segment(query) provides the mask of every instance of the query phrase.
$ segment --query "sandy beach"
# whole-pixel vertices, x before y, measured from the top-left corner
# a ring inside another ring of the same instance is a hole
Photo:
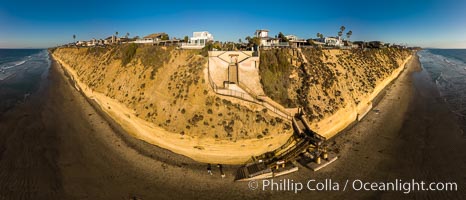
[[[149,143],[191,158],[199,162],[209,163],[236,164],[242,164],[250,160],[251,156],[257,156],[278,148],[284,144],[293,133],[291,128],[284,129],[284,126],[267,126],[273,134],[260,137],[243,138],[239,137],[223,138],[221,134],[225,129],[223,124],[227,123],[226,119],[217,116],[231,115],[235,114],[234,118],[236,122],[237,133],[261,133],[254,129],[267,125],[256,123],[252,120],[241,119],[242,116],[252,116],[252,112],[245,115],[243,111],[235,113],[229,111],[230,107],[226,106],[211,108],[211,114],[207,113],[207,108],[204,109],[206,113],[190,114],[182,114],[182,109],[195,112],[197,107],[201,107],[212,100],[221,99],[213,94],[200,98],[195,94],[204,93],[209,94],[209,86],[205,82],[194,90],[190,99],[186,102],[190,107],[183,108],[187,105],[181,105],[177,109],[166,96],[176,94],[168,90],[174,89],[169,86],[169,76],[161,76],[160,81],[156,78],[152,89],[147,89],[147,98],[153,98],[152,104],[162,103],[153,111],[161,110],[165,113],[175,113],[180,116],[173,119],[169,116],[160,123],[141,117],[142,113],[137,113],[131,105],[124,104],[121,99],[118,99],[107,93],[89,86],[90,83],[85,81],[81,70],[90,68],[85,65],[94,62],[79,65],[79,69],[71,62],[75,58],[69,57],[69,53],[59,53],[63,51],[86,53],[87,49],[57,49],[52,55],[72,79],[72,85],[94,102],[97,108],[101,110],[124,129],[126,133]],[[175,67],[187,62],[185,57],[179,56],[176,62],[164,67],[162,73],[169,73],[178,74],[182,67]],[[116,74],[110,75],[122,67],[118,64],[112,66],[114,70],[103,72],[100,77],[121,76],[120,81],[125,80],[128,76]],[[260,111],[259,107],[252,103],[240,102],[236,105],[242,105]],[[196,115],[200,115],[205,123],[199,122],[200,126],[190,121]],[[222,113],[214,114],[214,110],[226,109],[230,113]],[[185,56],[193,53],[189,51],[175,52]],[[239,100],[231,97],[225,99],[236,104]],[[183,129],[177,131],[172,130],[175,123]],[[202,132],[195,136],[196,128],[203,127]],[[146,102],[146,108],[142,108],[145,112],[149,111],[150,104]],[[138,84],[133,86],[121,86],[131,88],[142,87]],[[115,94],[120,95],[125,93],[116,89]],[[143,105],[143,101],[138,101],[137,105]],[[163,128],[163,124],[173,124]],[[145,94],[143,92],[134,95]],[[215,122],[222,118],[221,122]],[[274,116],[264,115],[271,118]],[[143,81],[144,89],[146,83]],[[252,124],[242,122],[253,122]],[[252,129],[247,131],[246,127]],[[182,118],[189,118],[187,121]],[[229,123],[233,119],[228,119]],[[178,131],[183,130],[183,134]]]
[[[298,194],[290,192],[250,191],[246,182],[233,182],[236,166],[223,166],[227,177],[222,179],[216,166],[212,162],[213,176],[206,174],[207,165],[143,142],[125,134],[114,124],[109,123],[70,83],[65,77],[62,69],[54,62],[41,90],[33,95],[26,103],[17,106],[0,117],[0,199],[128,199],[133,196],[142,199],[281,199],[285,198],[302,199],[316,198],[337,199],[396,199],[400,198],[419,199],[463,199],[466,180],[466,141],[459,128],[454,117],[439,97],[435,87],[425,72],[421,71],[417,56],[413,58],[400,76],[387,90],[387,94],[374,109],[380,112],[371,111],[359,124],[333,138],[331,148],[340,153],[340,160],[316,173],[302,167],[297,173],[282,177],[304,182],[309,179],[342,181],[348,179],[358,179],[370,181],[381,181],[395,179],[416,179],[428,181],[453,181],[458,183],[458,192],[415,192],[408,194],[397,192],[336,191],[330,192],[303,191]]]
[[[291,175],[290,178],[296,180],[304,180],[312,179],[321,180],[330,179],[341,183],[347,180],[384,181],[392,181],[396,179],[409,180],[413,179],[421,181],[456,182],[458,186],[458,192],[439,192],[433,191],[404,194],[400,192],[370,192],[366,191],[324,192],[302,192],[300,198],[344,199],[348,197],[352,199],[462,199],[464,195],[466,176],[464,172],[466,168],[466,140],[460,129],[454,116],[448,109],[445,103],[439,96],[437,89],[425,71],[421,71],[421,67],[416,55],[395,82],[386,91],[386,95],[362,121],[350,129],[333,138],[333,149],[340,151],[340,160],[328,167],[316,173],[302,168],[299,173]],[[292,197],[288,194],[284,196]]]
[[[228,177],[222,179],[218,170],[213,163],[213,176],[208,175],[206,171],[207,165],[192,160],[138,140],[126,135],[122,135],[109,124],[65,78],[64,74],[60,67],[54,61],[45,84],[49,86],[33,95],[29,101],[9,111],[1,117],[0,132],[1,155],[0,168],[0,199],[128,199],[132,197],[138,197],[144,199],[201,198],[216,198],[220,194],[234,198],[253,197],[261,194],[248,194],[246,185],[233,183],[236,166],[226,166],[222,167]]]

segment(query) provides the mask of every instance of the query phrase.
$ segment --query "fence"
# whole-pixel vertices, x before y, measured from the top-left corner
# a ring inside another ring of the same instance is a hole
[[[279,116],[288,120],[292,120],[292,117],[288,112],[276,107],[271,104],[267,102],[262,101],[258,95],[257,95],[250,89],[246,86],[240,82],[238,84],[239,87],[247,92],[248,94],[241,92],[229,89],[222,87],[218,87],[213,80],[210,73],[210,67],[208,63],[208,77],[210,85],[215,93],[221,95],[229,96],[238,98],[243,100],[261,105]],[[250,97],[252,98],[247,98]]]
[[[181,48],[188,49],[201,49],[205,47],[205,44],[196,43],[192,44],[194,43],[181,43]]]

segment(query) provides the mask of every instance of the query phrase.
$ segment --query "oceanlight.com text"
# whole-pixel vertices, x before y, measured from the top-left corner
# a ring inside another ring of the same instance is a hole
[[[390,191],[401,192],[405,194],[408,194],[414,191],[458,191],[458,186],[456,182],[429,182],[412,179],[408,180],[396,179],[392,181],[367,181],[356,179],[355,180],[337,181],[330,179],[319,180],[311,179],[305,182],[301,182],[290,179],[282,179],[278,180],[268,179],[263,180],[253,180],[248,183],[248,187],[252,190],[273,191],[285,191],[297,193],[305,190],[312,191],[346,191],[350,190],[357,191]]]

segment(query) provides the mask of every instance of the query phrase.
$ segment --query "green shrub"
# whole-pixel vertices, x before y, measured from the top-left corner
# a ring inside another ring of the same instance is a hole
[[[261,51],[259,71],[261,78],[261,82],[264,88],[264,92],[274,100],[278,102],[283,105],[292,107],[294,103],[289,97],[287,91],[291,84],[289,77],[292,72],[293,67],[289,60],[290,56],[286,49],[275,49],[271,50],[265,50]]]
[[[121,51],[122,55],[121,58],[122,62],[122,66],[126,66],[132,60],[135,55],[138,48],[138,45],[134,43],[132,43],[128,45],[122,45],[121,47]]]

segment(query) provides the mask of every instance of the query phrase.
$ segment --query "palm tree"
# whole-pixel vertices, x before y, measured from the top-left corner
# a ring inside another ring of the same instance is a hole
[[[130,33],[128,31],[125,36],[127,39],[129,37]]]
[[[325,38],[324,37],[324,35],[320,33],[317,33],[317,37],[321,39]]]
[[[340,29],[341,32],[345,32],[343,31],[347,28],[345,26],[341,26]]]
[[[117,43],[119,43],[118,40],[118,36],[119,32],[117,30],[115,33],[116,37],[115,35],[115,41],[112,42],[119,44]]]
[[[338,35],[341,39],[341,35],[342,36],[345,29],[346,29],[345,26],[341,26],[340,29],[339,33],[338,31]]]
[[[352,35],[352,31],[351,30],[347,32],[346,34],[348,41]]]
[[[73,34],[73,39],[75,44],[76,35],[74,34]]]

